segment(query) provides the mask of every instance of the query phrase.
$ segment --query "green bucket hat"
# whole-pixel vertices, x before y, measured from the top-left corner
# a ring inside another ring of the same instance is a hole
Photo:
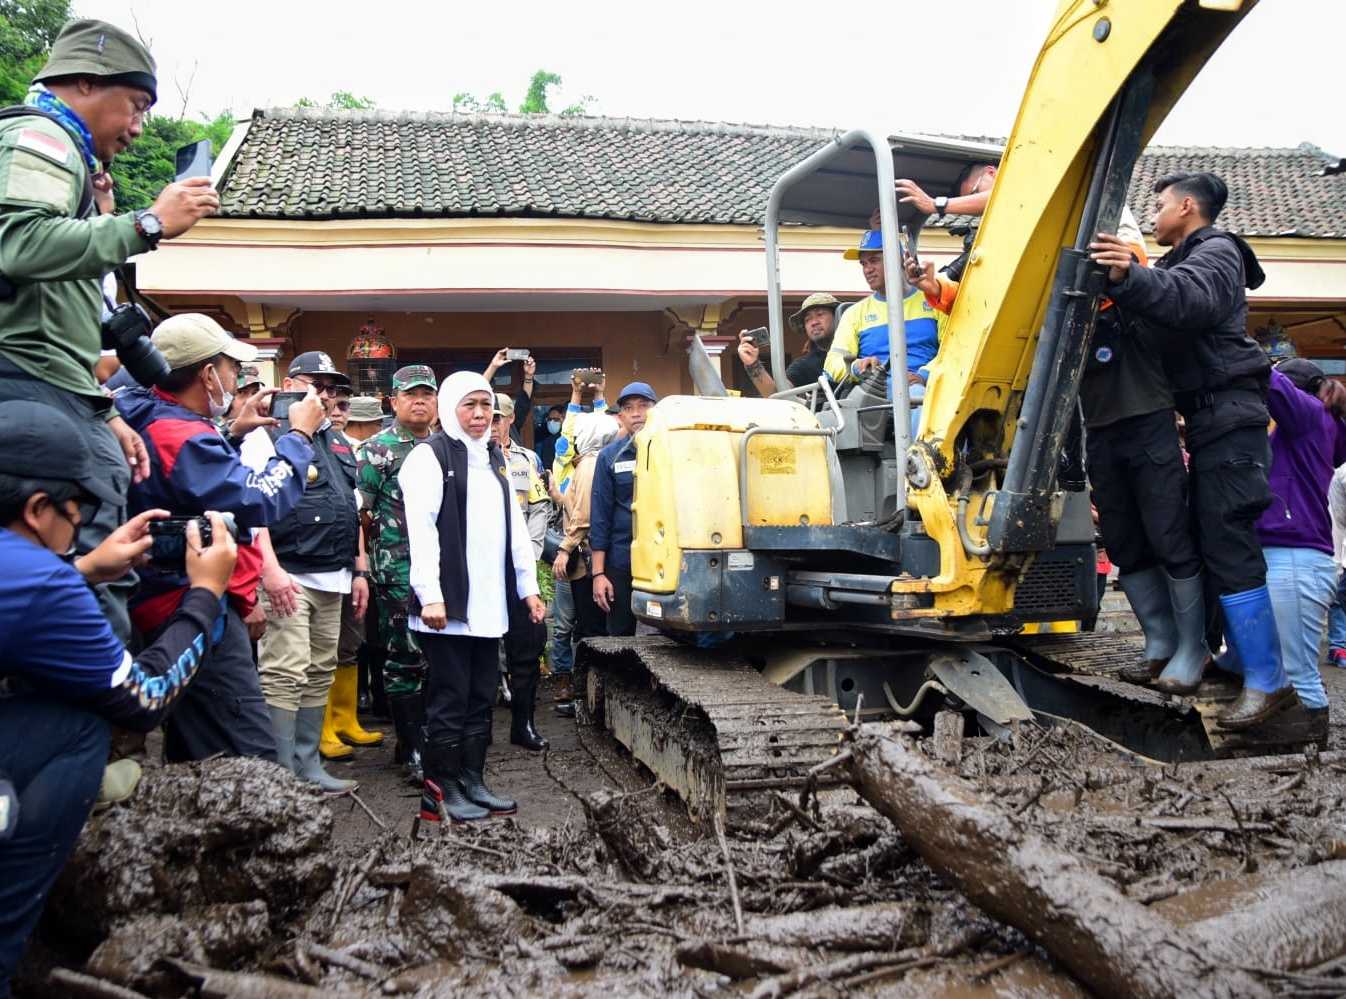
[[[351,399],[348,421],[352,423],[378,422],[383,420],[384,415],[381,404],[379,399],[371,396],[359,396]]]
[[[147,47],[127,32],[107,22],[89,19],[67,21],[53,43],[47,62],[31,82],[37,83],[61,77],[80,76],[96,77],[106,84],[118,84],[143,90],[157,101],[156,64]]]
[[[392,381],[392,388],[394,392],[406,390],[419,386],[424,386],[437,390],[437,383],[432,369],[426,365],[408,365],[399,369],[394,373]]]
[[[799,310],[788,317],[788,322],[792,329],[802,332],[803,326],[803,317],[810,309],[820,307],[834,308],[839,304],[839,300],[829,293],[819,292],[812,294],[805,298]]]

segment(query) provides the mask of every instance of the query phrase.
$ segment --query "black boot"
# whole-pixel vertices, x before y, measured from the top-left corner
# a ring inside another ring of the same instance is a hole
[[[422,781],[423,728],[425,721],[425,704],[423,691],[417,691],[412,693],[389,695],[388,707],[393,720],[397,740],[394,752],[394,762],[406,766],[409,779],[415,784]]]
[[[517,813],[517,803],[513,800],[495,795],[484,785],[484,769],[487,750],[490,739],[489,733],[480,733],[463,738],[461,779],[463,792],[468,800],[487,809],[495,816],[511,815]]]
[[[528,678],[519,680],[515,683],[511,705],[511,743],[535,752],[545,749],[550,743],[536,731],[534,718],[538,678],[535,674]]]
[[[445,815],[452,822],[480,821],[491,815],[488,810],[473,803],[465,797],[461,781],[464,744],[461,740],[449,739],[427,743],[424,749],[425,776],[421,801],[420,819],[427,822],[440,822]]]

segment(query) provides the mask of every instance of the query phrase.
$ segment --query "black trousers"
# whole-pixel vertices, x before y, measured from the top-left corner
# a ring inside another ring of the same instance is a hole
[[[269,712],[262,694],[247,628],[233,607],[226,610],[225,629],[221,641],[206,658],[193,681],[182,694],[165,723],[164,757],[171,763],[201,760],[218,753],[228,756],[256,757],[276,762],[277,752]]]
[[[452,635],[435,635],[418,631],[417,637],[428,662],[425,686],[426,702],[426,739],[429,743],[490,734],[499,668],[499,639]]]
[[[607,577],[612,584],[614,593],[611,608],[607,614],[607,634],[611,636],[633,636],[636,632],[636,619],[631,607],[632,589],[632,575],[630,569],[614,569],[606,570]]]
[[[0,401],[29,401],[51,406],[71,418],[80,430],[86,444],[92,453],[95,472],[111,483],[124,500],[118,505],[102,504],[91,522],[81,525],[77,539],[77,553],[83,555],[94,549],[127,519],[125,497],[131,483],[131,473],[120,445],[105,421],[111,401],[75,394],[58,388],[32,376],[0,356]],[[127,603],[138,582],[135,573],[129,573],[121,579],[94,587],[99,604],[113,631],[124,644],[131,642],[131,631]],[[53,469],[52,478],[60,478],[59,470]]]
[[[1201,568],[1189,508],[1189,487],[1172,410],[1165,410],[1130,418],[1089,433],[1088,468],[1104,546],[1122,575],[1161,565],[1175,580],[1193,577]]]
[[[1218,597],[1265,586],[1266,566],[1255,528],[1256,520],[1272,501],[1268,479],[1271,458],[1269,440],[1265,427],[1252,426],[1229,431],[1191,451],[1190,475],[1191,509],[1198,550],[1209,578],[1209,591]]]
[[[608,634],[608,618],[595,602],[593,595],[593,576],[587,575],[570,583],[574,608],[574,626],[572,632],[572,642],[578,642],[585,638],[604,636]]]

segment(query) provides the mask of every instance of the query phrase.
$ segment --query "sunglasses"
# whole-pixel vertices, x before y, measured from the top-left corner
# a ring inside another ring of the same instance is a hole
[[[349,400],[339,400],[334,404],[334,409],[338,411],[345,412],[350,410],[351,404]]]
[[[314,387],[315,392],[321,395],[336,394],[343,390],[345,387],[333,382],[320,382],[308,377],[298,376],[292,379]]]

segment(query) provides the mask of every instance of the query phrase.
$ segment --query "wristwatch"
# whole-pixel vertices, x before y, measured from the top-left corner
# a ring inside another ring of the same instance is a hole
[[[369,579],[370,575],[369,571],[356,569],[352,573],[354,579]]]
[[[134,213],[134,220],[137,233],[150,244],[151,249],[156,249],[163,233],[162,222],[152,210],[147,209]]]
[[[949,198],[945,196],[939,196],[934,199],[934,205],[938,218],[944,218],[946,214]]]

